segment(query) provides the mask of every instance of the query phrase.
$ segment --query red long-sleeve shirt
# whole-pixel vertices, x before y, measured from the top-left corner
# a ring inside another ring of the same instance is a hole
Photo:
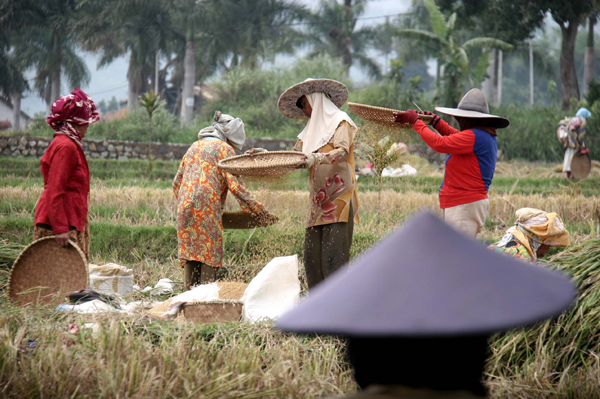
[[[425,142],[436,152],[450,154],[446,161],[446,169],[443,182],[439,192],[440,206],[443,209],[468,203],[488,198],[487,193],[494,174],[497,156],[497,144],[496,137],[487,131],[477,128],[460,131],[451,127],[442,120],[437,124],[436,129],[442,136],[430,130],[424,122],[418,120],[413,127]]]
[[[34,224],[42,223],[51,226],[55,234],[61,234],[69,231],[70,226],[75,227],[78,231],[83,232],[88,212],[88,197],[90,183],[89,170],[85,156],[80,146],[67,136],[63,134],[56,134],[50,145],[40,161],[40,168],[43,176],[44,190],[36,208]]]

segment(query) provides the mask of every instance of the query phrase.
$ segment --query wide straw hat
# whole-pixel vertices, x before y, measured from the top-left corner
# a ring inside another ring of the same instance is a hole
[[[384,239],[350,266],[343,267],[313,289],[308,298],[298,306],[282,316],[277,324],[280,329],[287,332],[333,334],[354,337],[442,337],[472,335],[484,335],[533,323],[559,314],[571,304],[575,297],[576,289],[568,277],[556,271],[519,261],[504,254],[495,253],[480,243],[461,234],[427,211],[415,217],[400,229]]]
[[[278,101],[278,108],[282,114],[289,118],[296,119],[309,119],[296,104],[299,98],[305,95],[316,92],[321,92],[326,93],[334,104],[339,108],[346,103],[349,94],[348,89],[343,83],[329,79],[309,79],[294,85],[286,90],[280,97]]]
[[[19,306],[29,306],[39,304],[63,303],[65,295],[87,288],[89,284],[89,276],[86,258],[82,251],[73,243],[69,241],[69,245],[65,249],[57,244],[54,236],[39,238],[24,249],[13,265],[9,279],[8,296],[13,303]]]
[[[490,122],[497,128],[504,128],[508,126],[510,122],[507,118],[489,114],[489,108],[488,103],[482,91],[478,89],[471,89],[461,100],[457,108],[434,107],[436,111],[449,115],[457,117],[461,117],[483,119],[490,119]]]

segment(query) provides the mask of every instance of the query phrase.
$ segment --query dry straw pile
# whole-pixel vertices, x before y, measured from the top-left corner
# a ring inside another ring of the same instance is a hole
[[[579,288],[578,297],[573,307],[564,313],[557,319],[540,323],[532,327],[516,330],[496,336],[492,342],[492,356],[489,361],[488,370],[492,377],[492,386],[510,396],[539,397],[567,397],[564,392],[572,392],[573,397],[598,397],[598,385],[600,377],[600,239],[596,238],[572,247],[551,258],[547,267],[553,266],[571,275]]]

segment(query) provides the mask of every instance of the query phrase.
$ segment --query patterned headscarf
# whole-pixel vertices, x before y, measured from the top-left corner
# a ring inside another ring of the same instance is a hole
[[[533,259],[536,259],[535,251],[543,244],[553,247],[563,247],[569,245],[570,242],[569,233],[566,229],[564,224],[558,214],[552,212],[548,213],[538,209],[532,208],[520,208],[515,214],[517,218],[515,225],[506,232],[519,240],[519,242],[524,245]]]
[[[83,148],[83,143],[81,135],[73,126],[73,124],[81,126],[90,124],[98,121],[100,117],[92,98],[76,87],[71,94],[60,97],[52,104],[51,111],[51,115],[46,118],[48,125],[57,132],[54,134],[64,134],[68,136]]]

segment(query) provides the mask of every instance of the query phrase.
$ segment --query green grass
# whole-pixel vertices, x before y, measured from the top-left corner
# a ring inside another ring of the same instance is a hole
[[[92,184],[108,187],[118,187],[133,186],[147,188],[170,189],[180,161],[153,161],[151,168],[148,160],[108,160],[88,159]],[[569,191],[587,196],[595,196],[599,194],[600,178],[593,177],[579,181],[568,182],[561,177],[518,177],[496,176],[490,187],[490,193],[503,194],[507,193],[522,194],[537,194],[552,195],[562,192]],[[393,190],[400,193],[416,191],[426,193],[438,193],[443,177],[439,176],[422,176],[397,178],[362,177],[358,181],[360,191]],[[39,167],[39,158],[17,158],[0,156],[0,186],[29,187],[43,184]],[[282,177],[268,180],[244,179],[250,189],[268,188],[275,190],[307,190],[308,180],[307,170],[301,170]]]
[[[0,339],[0,389],[3,397],[168,397],[311,398],[350,393],[355,389],[342,341],[334,337],[284,335],[268,325],[227,324],[221,325],[201,325],[150,321],[140,313],[132,316],[74,316],[58,314],[46,306],[28,310],[15,308],[6,302],[7,268],[23,247],[31,242],[34,206],[42,189],[38,160],[0,157]],[[91,226],[91,260],[96,263],[115,262],[133,268],[136,285],[152,286],[161,278],[168,277],[176,282],[176,293],[181,292],[183,276],[176,253],[175,206],[170,184],[179,163],[156,161],[150,173],[147,161],[104,161],[92,159],[89,164],[93,178],[90,206]],[[278,256],[297,254],[302,258],[307,196],[307,171],[298,171],[284,178],[265,182],[247,179],[247,184],[265,204],[280,217],[280,223],[265,229],[224,231],[225,260],[219,275],[224,280],[249,282],[271,258]],[[575,242],[597,239],[600,235],[598,177],[572,183],[553,177],[518,177],[507,172],[494,178],[491,194],[492,211],[479,238],[486,243],[495,242],[514,221],[514,208],[533,205],[551,207],[563,216]],[[593,397],[597,390],[600,367],[586,350],[591,347],[578,336],[576,344],[585,369],[562,371],[558,380],[552,365],[566,352],[545,353],[535,348],[527,349],[522,339],[514,342],[515,350],[497,351],[507,343],[497,338],[494,350],[501,362],[497,365],[491,359],[489,384],[494,398]],[[419,176],[411,178],[387,179],[359,178],[361,223],[355,225],[351,256],[356,257],[418,209],[427,208],[438,211],[437,192],[441,176]],[[80,326],[80,333],[67,333],[67,327],[71,322]],[[147,294],[135,294],[132,298],[138,300],[156,300]],[[97,331],[81,328],[87,322],[97,322]],[[564,332],[560,346],[568,348],[570,335]],[[565,260],[560,250],[554,249],[558,262]],[[302,266],[299,275],[302,287],[306,288]],[[589,265],[597,268],[598,258],[595,254]],[[596,312],[593,303],[582,310]],[[597,302],[595,292],[586,303]],[[585,249],[574,252],[585,258]],[[596,328],[588,323],[586,332]]]

